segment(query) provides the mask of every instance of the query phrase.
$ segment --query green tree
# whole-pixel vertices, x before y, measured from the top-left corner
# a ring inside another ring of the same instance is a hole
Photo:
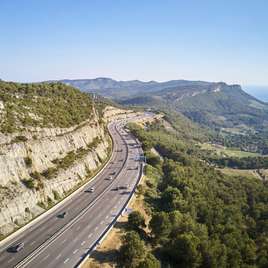
[[[170,222],[168,213],[164,212],[158,212],[160,213],[155,213],[150,221],[149,226],[154,236],[155,240],[158,240],[167,238],[171,231],[171,227],[172,227]]]
[[[145,258],[138,266],[138,268],[160,268],[161,266],[160,267],[160,262],[156,259],[154,255],[150,253],[148,253]]]
[[[176,263],[179,267],[192,268],[199,267],[202,261],[202,256],[200,252],[200,246],[201,242],[199,238],[195,236],[191,231],[190,233],[174,236],[167,245],[166,251],[167,253],[171,258],[173,263]]]
[[[133,230],[138,231],[142,230],[141,229],[146,227],[145,220],[142,214],[138,211],[132,211],[128,216],[128,227]]]
[[[146,250],[144,242],[140,239],[139,235],[134,231],[133,231],[126,233],[122,239],[122,245],[119,250],[118,262],[120,267],[127,268],[136,268],[144,259],[146,255]]]

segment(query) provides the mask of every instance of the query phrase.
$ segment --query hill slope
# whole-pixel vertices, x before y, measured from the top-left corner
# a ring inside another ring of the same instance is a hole
[[[59,83],[48,83],[24,84],[0,81],[0,110],[1,114],[0,119],[0,132],[10,133],[28,127],[70,127],[78,124],[87,119],[91,118],[93,114],[93,110],[91,98],[86,94],[72,87]]]
[[[257,131],[268,125],[268,105],[256,99],[243,91],[239,85],[232,85],[230,86],[224,83],[212,83],[214,84],[203,86],[181,86],[170,88],[155,92],[152,96],[147,95],[130,98],[122,101],[123,104],[134,105],[140,105],[150,107],[154,106],[163,108],[163,107],[180,112],[189,118],[199,123],[214,127],[216,126],[228,128],[239,127],[254,127]]]
[[[164,82],[158,82],[152,81],[148,82],[136,81],[118,81],[108,78],[95,78],[97,79],[74,80],[63,80],[61,81],[79,88],[84,91],[97,93],[103,96],[111,98],[125,105],[136,105],[165,110],[170,110],[180,112],[189,118],[199,123],[214,127],[234,128],[238,127],[247,130],[252,127],[256,130],[260,130],[268,125],[268,104],[260,101],[246,93],[242,89],[239,85],[229,85],[222,83],[197,81],[175,80]]]

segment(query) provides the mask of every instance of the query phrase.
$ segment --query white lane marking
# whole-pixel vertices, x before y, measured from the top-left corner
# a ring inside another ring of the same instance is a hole
[[[92,233],[88,235],[88,237],[89,239],[92,235]]]
[[[84,241],[80,244],[83,246],[86,242]]]
[[[64,262],[64,264],[68,262],[69,260],[69,258],[67,258]]]
[[[73,254],[76,254],[78,251],[78,249],[77,249],[73,251]]]
[[[101,223],[101,225],[104,224],[104,221],[101,221],[100,225]]]
[[[60,254],[55,258],[58,259],[61,257],[61,254]]]
[[[108,219],[109,216],[108,215],[104,218],[107,219]]]
[[[98,227],[97,225],[95,228],[95,232],[98,228]]]
[[[43,261],[47,259],[50,255],[50,254],[46,255],[41,261]]]
[[[10,258],[12,259],[9,259],[7,263],[9,263],[13,261],[14,259],[14,257]]]
[[[34,242],[30,243],[30,245],[34,245],[36,242],[37,241],[32,241]]]
[[[66,240],[67,239],[64,239],[61,244],[64,244]]]

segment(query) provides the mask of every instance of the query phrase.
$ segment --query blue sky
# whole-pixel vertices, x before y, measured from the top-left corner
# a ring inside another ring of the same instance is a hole
[[[109,77],[122,80],[136,79],[145,80],[158,80],[183,79],[217,81],[223,81],[245,85],[268,85],[268,30],[267,1],[215,1],[198,0],[194,1],[144,0],[127,1],[113,0],[84,1],[80,0],[48,0],[44,1],[16,0],[0,0],[0,78],[5,80],[26,81],[38,81],[51,79]]]

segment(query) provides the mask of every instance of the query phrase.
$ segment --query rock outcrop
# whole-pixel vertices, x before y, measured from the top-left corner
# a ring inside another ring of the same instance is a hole
[[[109,153],[110,141],[104,126],[100,121],[96,113],[93,119],[68,129],[53,128],[49,129],[28,129],[23,132],[10,135],[1,134],[0,141],[0,235],[6,235],[38,215],[64,197],[71,191],[83,183],[92,176],[92,173],[104,163]]]

